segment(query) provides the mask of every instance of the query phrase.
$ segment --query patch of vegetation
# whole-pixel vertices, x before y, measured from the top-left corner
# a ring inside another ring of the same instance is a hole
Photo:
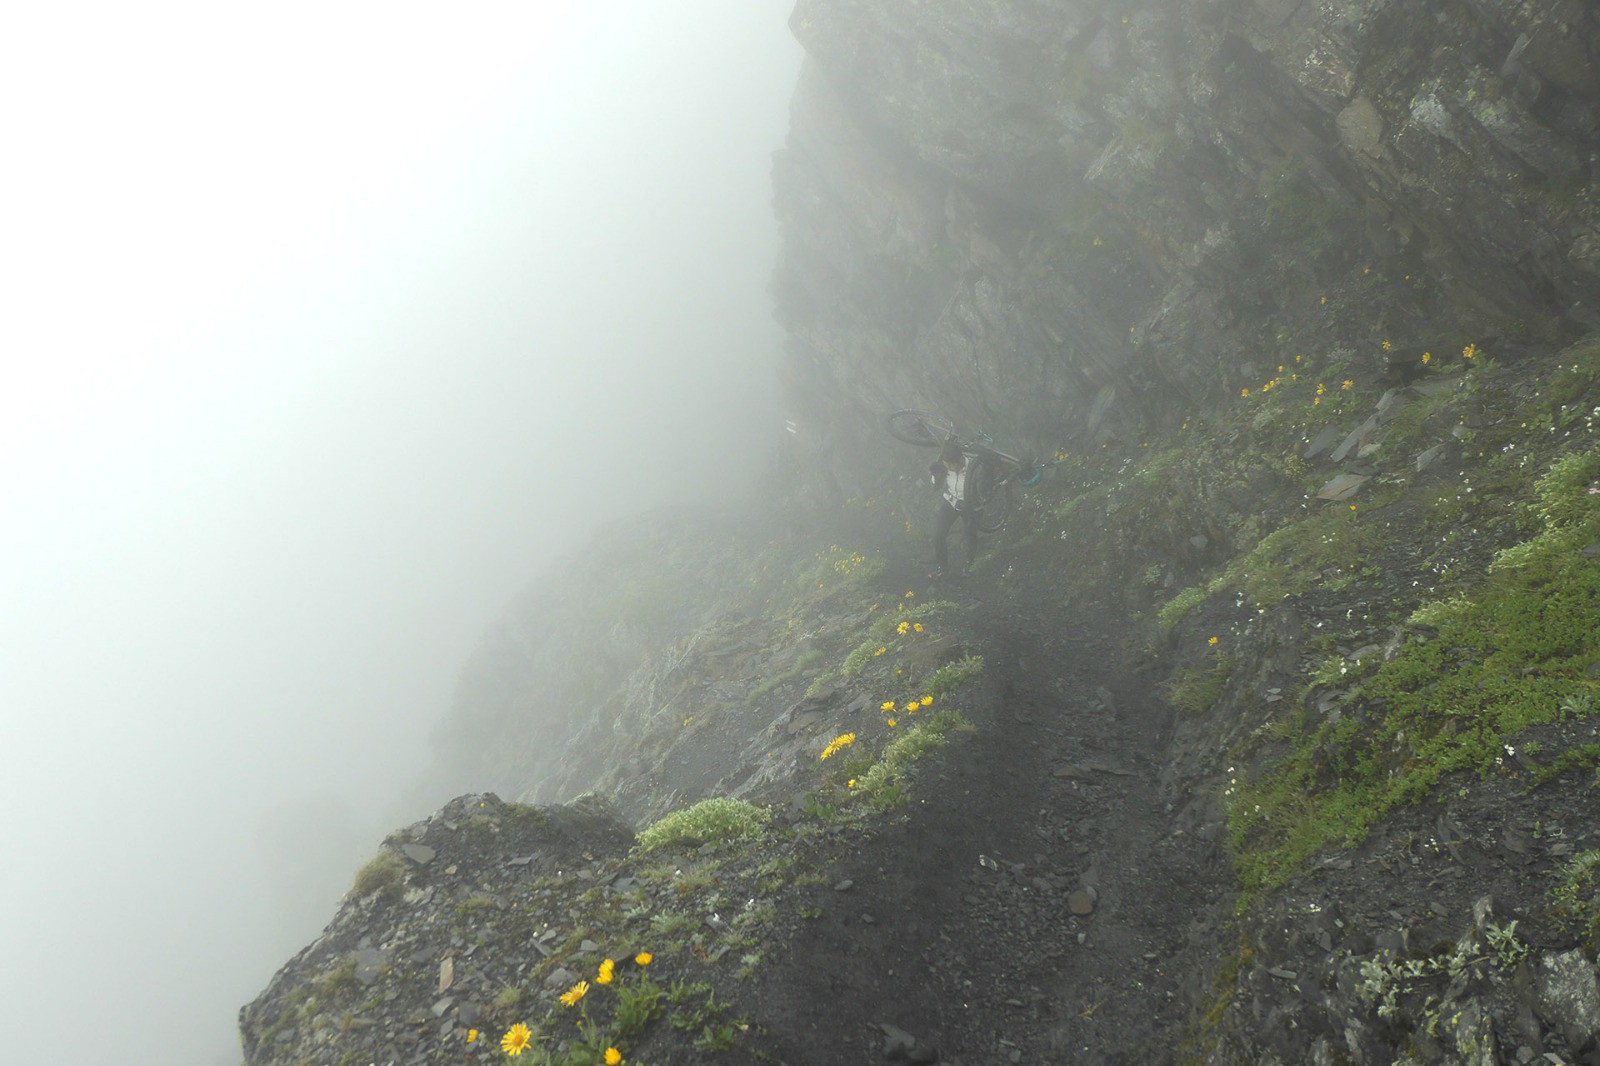
[[[1179,621],[1193,609],[1205,600],[1211,594],[1205,586],[1193,586],[1180,591],[1159,610],[1158,617],[1163,629],[1169,631],[1175,627]]]
[[[1233,657],[1221,654],[1210,668],[1202,669],[1190,669],[1181,673],[1167,685],[1167,697],[1170,703],[1181,712],[1190,716],[1200,716],[1216,704],[1226,687],[1234,666]]]
[[[765,832],[771,821],[771,812],[742,801],[723,797],[714,797],[666,816],[640,832],[637,837],[640,851],[645,853],[670,845],[684,843],[702,843],[754,838]]]
[[[924,687],[926,693],[934,697],[942,697],[967,685],[982,674],[984,667],[983,656],[967,656],[959,660],[944,665],[933,673]]]
[[[357,872],[352,888],[352,893],[360,899],[377,892],[387,899],[397,896],[404,880],[405,872],[405,860],[390,849],[382,849]]]
[[[509,983],[502,986],[490,1003],[491,1009],[503,1012],[515,1010],[522,1002],[525,994],[523,989]]]
[[[907,767],[930,752],[946,745],[953,732],[973,732],[973,727],[957,711],[941,710],[922,720],[888,744],[877,761],[857,779],[856,791],[871,796],[881,810],[901,806],[908,800],[904,788],[904,774]]]
[[[716,1002],[715,990],[708,983],[679,981],[674,983],[667,995],[669,1006],[668,1021],[675,1028],[694,1035],[694,1045],[699,1051],[712,1053],[728,1051],[734,1048],[737,1035],[749,1027],[743,1018],[731,1017],[727,1005]]]
[[[1438,625],[1437,640],[1410,642],[1360,684],[1344,712],[1334,714],[1281,762],[1240,788],[1229,804],[1229,833],[1245,898],[1282,884],[1326,846],[1355,844],[1390,808],[1427,797],[1445,775],[1460,771],[1493,772],[1515,753],[1514,738],[1535,725],[1594,714],[1588,666],[1600,659],[1600,567],[1582,556],[1579,547],[1600,538],[1600,514],[1586,498],[1588,484],[1600,470],[1600,453],[1584,451],[1557,461],[1539,482],[1527,513],[1541,528],[1532,538],[1499,553],[1473,597],[1424,614]]]
[[[819,649],[812,649],[799,656],[793,664],[783,671],[767,678],[750,692],[748,699],[753,704],[783,685],[793,681],[822,660],[824,653]]]
[[[1585,949],[1591,953],[1600,948],[1600,849],[1588,849],[1573,856],[1563,867],[1551,892],[1551,899],[1554,910],[1564,921],[1571,932],[1581,940]]]

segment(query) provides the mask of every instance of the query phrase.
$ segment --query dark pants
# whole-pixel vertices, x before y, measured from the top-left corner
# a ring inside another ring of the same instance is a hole
[[[976,515],[971,511],[957,512],[943,496],[938,499],[934,535],[936,564],[944,569],[948,564],[947,538],[952,526],[960,518],[962,525],[966,565],[970,566],[975,556],[977,537]]]

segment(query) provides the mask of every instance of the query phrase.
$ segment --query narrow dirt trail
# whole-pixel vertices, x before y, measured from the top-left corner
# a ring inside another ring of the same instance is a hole
[[[963,708],[979,731],[921,767],[908,823],[877,834],[858,854],[827,872],[833,887],[816,890],[822,917],[802,925],[790,946],[791,955],[760,991],[773,1057],[796,1066],[853,1066],[885,1060],[885,1023],[917,1038],[909,1061],[956,1063],[1163,1063],[1173,1061],[1185,1014],[1177,995],[1179,976],[1198,962],[1188,942],[1189,922],[1218,897],[1225,872],[1212,845],[1175,833],[1158,783],[1171,724],[1169,708],[1146,685],[1125,675],[1116,660],[1117,627],[1097,619],[990,598],[975,584],[956,593],[975,601],[970,632],[986,662],[983,684]]]

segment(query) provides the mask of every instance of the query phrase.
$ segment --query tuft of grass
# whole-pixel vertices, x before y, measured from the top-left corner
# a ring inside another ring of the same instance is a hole
[[[857,778],[856,792],[871,796],[875,804],[884,809],[903,805],[908,799],[904,786],[904,775],[907,767],[930,752],[946,745],[954,732],[974,732],[970,723],[956,711],[941,710],[927,717],[889,743],[875,763]]]
[[[1159,609],[1158,617],[1164,630],[1169,631],[1175,627],[1179,621],[1193,609],[1205,600],[1210,594],[1206,586],[1193,586],[1182,590]]]
[[[1167,697],[1170,703],[1181,712],[1190,716],[1200,716],[1214,706],[1224,691],[1233,669],[1234,664],[1231,656],[1221,655],[1210,668],[1185,670],[1167,685]]]
[[[377,892],[387,899],[397,895],[404,880],[405,870],[405,861],[393,851],[382,849],[356,873],[352,889],[353,894],[360,899]]]
[[[724,797],[714,797],[700,802],[684,810],[671,813],[637,834],[640,851],[646,853],[669,845],[681,843],[705,843],[756,837],[765,832],[771,821],[771,812],[742,801]]]
[[[931,696],[942,697],[968,684],[982,674],[985,662],[981,656],[968,656],[937,669],[924,687],[924,692]]]

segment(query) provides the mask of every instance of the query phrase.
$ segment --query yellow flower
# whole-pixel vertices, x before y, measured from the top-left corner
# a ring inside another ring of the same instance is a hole
[[[611,983],[614,976],[614,961],[608,958],[603,961],[599,968],[596,979],[597,983],[603,985]]]
[[[1319,383],[1316,387],[1316,395],[1320,396],[1324,394],[1325,390],[1325,386],[1323,383]]]
[[[513,1025],[503,1037],[501,1043],[502,1051],[509,1056],[516,1056],[521,1054],[531,1040],[531,1032],[525,1024],[519,1023]]]
[[[586,994],[589,988],[588,982],[580,980],[567,992],[559,996],[560,1001],[565,1005],[570,1007],[578,1003]]]
[[[920,633],[924,631],[923,625],[919,623],[915,623],[913,626],[914,632]]]
[[[1297,364],[1302,362],[1302,355],[1295,355],[1294,360]]]
[[[1327,301],[1326,296],[1322,296],[1320,299],[1320,304],[1325,305]]]
[[[478,1030],[469,1028],[467,1036],[467,1042],[471,1043],[476,1041],[478,1034]]]
[[[1280,365],[1276,368],[1280,374],[1285,371],[1285,365]]]
[[[1218,644],[1219,638],[1215,636],[1209,637],[1208,644],[1214,646]]]
[[[897,723],[896,719],[892,718],[887,719],[887,723],[889,727],[896,727]]]
[[[640,952],[635,958],[635,962],[640,966],[648,966],[653,960],[653,955],[649,952]]]
[[[1392,345],[1390,341],[1386,339],[1382,343],[1382,350],[1387,351],[1391,350]]]
[[[1425,364],[1429,363],[1431,360],[1431,352],[1424,352],[1420,360]]]
[[[1463,358],[1470,360],[1474,358],[1477,352],[1476,343],[1469,343],[1462,351]]]
[[[892,699],[888,701],[884,701],[880,706],[880,711],[891,711],[894,709],[895,703]]]
[[[843,748],[854,743],[856,736],[853,732],[838,736],[828,744],[819,757],[824,761]]]
[[[618,1066],[623,1062],[623,1058],[619,1050],[614,1047],[608,1047],[604,1054],[604,1061],[607,1066]]]
[[[1316,405],[1320,405],[1321,401],[1321,397],[1319,395],[1318,397],[1314,397],[1313,404]]]
[[[915,598],[915,592],[909,590],[905,593],[903,598]]]
[[[907,703],[905,709],[908,711],[915,711],[920,705],[918,701],[912,700]]]
[[[932,704],[934,698],[930,695],[925,695],[919,703],[923,706],[928,706]]]
[[[886,647],[880,647],[873,652],[875,657],[883,655],[886,651]]]
[[[856,787],[856,778],[850,778],[847,783],[847,787],[852,789]]]
[[[1248,387],[1246,387],[1241,389],[1240,397],[1247,397],[1250,395],[1250,391]]]
[[[1346,379],[1341,382],[1341,390],[1349,390],[1353,388],[1355,383],[1350,379]]]

